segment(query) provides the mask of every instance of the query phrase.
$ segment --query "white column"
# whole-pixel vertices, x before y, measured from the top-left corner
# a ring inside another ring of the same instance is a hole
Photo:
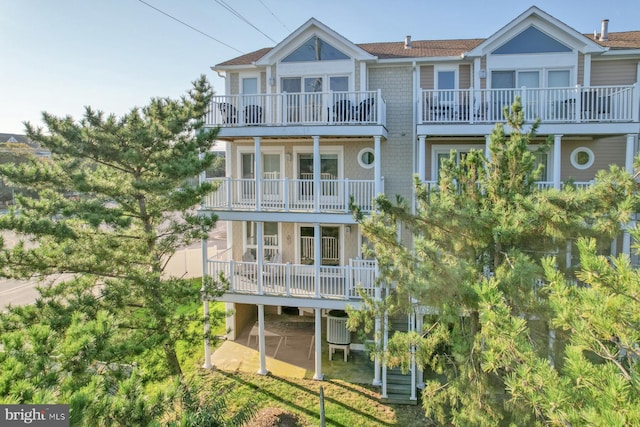
[[[415,356],[416,348],[413,344],[410,349],[411,353],[411,389],[410,400],[417,400],[416,391],[416,361]],[[409,317],[409,325],[410,331],[415,332],[415,312],[412,312]]]
[[[315,371],[313,379],[316,380],[323,380],[322,369],[322,351],[321,328],[321,309],[317,308],[315,310]]]
[[[490,149],[491,137],[490,135],[485,135],[485,156],[487,160],[487,161],[491,161],[491,153]]]
[[[423,314],[419,313],[416,318],[416,331],[419,336],[422,336],[423,326]],[[422,389],[426,388],[425,387],[424,378],[424,373],[422,369],[418,369],[417,372],[417,388]]]
[[[372,385],[377,386],[381,386],[380,373],[380,351],[382,347],[381,342],[382,337],[381,334],[381,319],[379,315],[376,315],[375,321],[374,332],[374,344],[375,348],[374,369],[374,377]],[[376,301],[381,301],[381,287],[377,286],[375,290],[375,297]]]
[[[632,176],[634,173],[633,163],[633,159],[635,152],[635,134],[627,134],[626,137],[625,168]],[[635,221],[630,221],[624,229],[623,235],[622,248],[622,253],[626,254],[630,256],[631,254],[631,236],[628,230],[631,228],[635,227]],[[636,83],[635,89],[638,90],[638,86]]]
[[[319,213],[320,209],[321,183],[320,185],[321,169],[320,144],[320,136],[313,136],[313,161],[314,201],[314,211]]]
[[[202,284],[201,293],[203,301],[204,332],[204,363],[202,367],[205,369],[212,369],[210,343],[209,335],[210,331],[209,310],[209,301],[206,292],[205,282],[207,279],[207,271],[208,249],[207,239],[201,239],[202,255]]]
[[[554,135],[553,154],[553,184],[554,188],[559,189],[561,188],[561,140],[563,135]]]
[[[382,182],[381,159],[381,136],[374,136],[374,177],[375,181],[374,186],[374,192],[376,197],[382,193]]]
[[[382,367],[382,383],[381,398],[388,398],[387,391],[387,363],[386,357],[388,346],[388,313],[386,310],[384,314],[383,337],[383,344]]]
[[[261,201],[262,197],[261,186],[262,169],[261,160],[261,137],[254,137],[254,165],[255,163],[254,171],[255,187],[256,209],[258,212],[261,208]]]
[[[626,171],[633,175],[634,174],[633,163],[635,151],[635,134],[626,134],[626,142],[625,163],[625,167]]]
[[[422,182],[426,181],[426,135],[419,135],[418,138],[419,142],[418,143],[418,173],[420,181]]]
[[[265,341],[264,318],[264,305],[259,303],[258,308],[258,323],[259,329],[258,333],[259,349],[259,353],[260,367],[257,373],[260,375],[267,375],[268,371],[266,367],[266,354]]]
[[[321,244],[322,239],[321,232],[321,228],[319,223],[315,223],[314,226],[314,277],[315,297],[320,299],[320,268],[322,259]]]
[[[551,328],[551,324],[550,327],[548,334],[548,360],[552,368],[553,367],[555,366],[555,353],[554,349],[555,347],[556,333],[555,329]]]
[[[256,223],[256,245],[257,243],[256,251],[256,276],[258,288],[258,294],[263,294],[264,290],[263,286],[264,284],[262,270],[263,272],[264,258],[263,260],[264,246],[264,238],[263,236],[264,224],[261,220]]]
[[[590,86],[591,84],[590,79],[591,81],[591,54],[586,54],[584,55],[583,80],[583,86]]]

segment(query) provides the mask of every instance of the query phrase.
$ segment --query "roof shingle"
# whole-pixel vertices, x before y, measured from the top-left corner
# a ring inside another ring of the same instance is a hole
[[[452,40],[420,40],[412,41],[412,48],[406,50],[403,42],[385,42],[356,44],[367,52],[381,59],[404,58],[456,57],[471,50],[487,39],[454,39]],[[599,44],[613,50],[626,49],[640,49],[640,31],[629,31],[625,32],[609,32],[608,41],[594,40]],[[250,65],[268,53],[273,48],[263,48],[216,65],[216,67],[221,67],[239,65]],[[585,34],[585,36],[593,39],[593,35]]]

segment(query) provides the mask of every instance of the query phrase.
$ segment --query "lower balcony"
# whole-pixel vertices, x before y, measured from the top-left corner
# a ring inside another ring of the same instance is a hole
[[[207,266],[208,276],[217,277],[221,274],[228,279],[228,288],[225,293],[260,295],[286,297],[346,300],[361,299],[361,291],[371,297],[375,297],[377,270],[377,264],[375,260],[367,260],[351,259],[348,265],[340,266],[320,266],[300,264],[265,262],[259,267],[257,262],[209,260]]]
[[[536,181],[535,185],[538,190],[545,190],[552,189],[556,187],[553,181]],[[594,184],[593,180],[589,181],[579,181],[571,182],[570,185],[577,189],[585,189],[589,187]],[[434,191],[438,190],[438,181],[423,181],[429,191]],[[560,183],[561,186],[565,183]]]
[[[206,197],[203,203],[203,209],[220,210],[249,210],[291,212],[310,212],[347,213],[352,201],[366,213],[370,213],[373,209],[373,203],[375,196],[375,180],[327,179],[320,180],[318,185],[312,179],[268,179],[258,180],[252,179],[220,178],[209,180],[218,184],[217,189]],[[383,184],[380,191],[384,191]]]

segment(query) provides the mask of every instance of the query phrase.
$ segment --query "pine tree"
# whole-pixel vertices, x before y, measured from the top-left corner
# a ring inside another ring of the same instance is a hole
[[[211,87],[203,76],[193,83],[193,88],[179,100],[159,98],[118,118],[87,107],[82,119],[77,122],[71,117],[56,117],[43,112],[46,130],[26,124],[27,137],[52,152],[50,161],[0,166],[0,177],[15,185],[33,190],[35,196],[24,195],[17,198],[16,207],[0,217],[0,230],[11,230],[23,237],[15,247],[3,247],[0,256],[0,276],[17,278],[58,278],[56,285],[43,282],[40,299],[33,306],[13,308],[1,317],[0,328],[5,350],[0,356],[0,395],[9,400],[34,401],[40,393],[52,393],[58,396],[88,387],[97,366],[125,366],[141,358],[159,358],[165,375],[182,375],[182,370],[176,351],[177,340],[189,338],[186,326],[193,318],[175,313],[176,306],[200,300],[199,287],[189,280],[167,276],[164,271],[169,259],[178,249],[207,236],[216,219],[197,215],[194,208],[213,187],[208,183],[188,184],[213,164],[215,156],[210,152],[217,132],[203,129],[204,120],[212,95]],[[160,348],[163,354],[156,356],[149,350]]]
[[[352,313],[352,326],[359,322],[371,326],[365,320],[385,310],[409,313],[418,306],[430,307],[423,331],[407,334],[397,333],[391,338],[386,359],[389,364],[409,366],[411,346],[416,346],[418,363],[438,378],[427,382],[422,399],[427,414],[441,422],[459,425],[495,425],[505,419],[540,421],[546,419],[530,405],[515,405],[505,383],[522,362],[531,367],[547,364],[547,329],[552,317],[541,284],[544,278],[542,260],[549,255],[562,255],[576,236],[597,237],[602,246],[608,245],[631,215],[634,185],[628,174],[616,167],[599,175],[595,185],[587,190],[578,190],[567,184],[560,190],[538,190],[535,182],[541,170],[530,147],[545,152],[550,144],[536,138],[537,121],[526,131],[521,103],[517,98],[510,110],[505,112],[509,135],[502,124],[497,124],[491,136],[488,157],[481,151],[470,151],[458,164],[454,155],[442,164],[437,190],[416,181],[416,212],[401,198],[394,203],[383,197],[378,198],[379,213],[365,220],[356,212],[378,260],[382,283],[393,284],[393,291],[382,307],[369,301],[366,310]],[[397,240],[400,223],[405,235],[412,235],[413,247]],[[557,265],[562,272],[573,276],[570,266]],[[558,377],[558,372],[546,371],[547,378]]]

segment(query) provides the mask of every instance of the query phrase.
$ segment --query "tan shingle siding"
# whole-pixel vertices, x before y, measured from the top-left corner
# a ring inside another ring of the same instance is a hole
[[[592,61],[591,68],[591,85],[597,86],[600,85],[628,85],[636,83],[637,74],[638,60],[615,60],[613,61]]]
[[[420,67],[420,89],[434,89],[434,65],[425,65]]]

